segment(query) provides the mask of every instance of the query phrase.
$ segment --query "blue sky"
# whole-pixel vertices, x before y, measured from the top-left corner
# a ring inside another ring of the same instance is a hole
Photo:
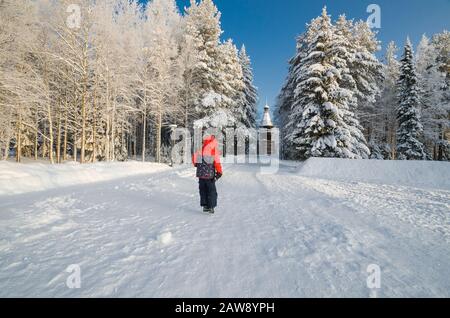
[[[287,74],[288,61],[295,52],[295,38],[305,30],[305,26],[311,19],[320,15],[322,7],[326,5],[333,19],[337,18],[339,14],[344,13],[350,18],[357,20],[361,19],[365,21],[369,15],[366,11],[368,5],[374,3],[381,7],[381,28],[379,32],[379,39],[384,47],[389,41],[394,40],[399,47],[403,45],[408,34],[415,45],[423,33],[431,35],[445,29],[450,30],[450,0],[330,0],[324,1],[308,0],[214,0],[222,15],[223,39],[232,38],[237,46],[245,44],[253,62],[255,82],[259,90],[261,109],[267,98],[272,107]],[[177,0],[180,10],[189,5],[189,0]]]

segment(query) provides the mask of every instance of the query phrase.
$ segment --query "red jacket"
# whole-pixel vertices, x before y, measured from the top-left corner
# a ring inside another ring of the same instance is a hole
[[[204,157],[204,158],[208,157],[213,158],[214,162],[214,165],[216,172],[221,174],[223,173],[222,168],[220,161],[220,152],[218,148],[218,143],[214,136],[209,136],[204,138],[203,143],[202,149],[201,151],[199,150],[193,154],[192,159],[194,166],[202,161],[199,157]],[[200,162],[196,161],[199,160]]]

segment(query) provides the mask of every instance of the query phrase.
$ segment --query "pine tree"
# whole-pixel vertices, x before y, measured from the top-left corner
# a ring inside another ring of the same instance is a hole
[[[420,103],[418,78],[416,73],[416,69],[414,61],[412,45],[408,37],[404,50],[404,54],[401,60],[401,71],[398,83],[399,101],[397,112],[398,127],[397,132],[397,147],[398,159],[403,160],[425,160],[427,157],[424,145],[421,140],[423,129],[420,117]]]
[[[251,62],[250,58],[247,54],[246,49],[244,44],[239,53],[239,59],[241,66],[243,74],[243,78],[245,86],[243,91],[241,104],[243,108],[243,119],[242,121],[245,126],[249,128],[255,128],[256,124],[257,100],[258,100],[257,89],[253,83],[253,71],[251,66]]]
[[[238,102],[242,99],[242,93],[245,86],[243,79],[242,68],[239,61],[237,48],[230,39],[219,46],[218,53],[218,59],[215,65],[215,70],[217,85],[211,90],[205,94],[202,100],[202,108],[208,112],[203,117],[195,122],[195,126],[220,128],[233,127],[243,127],[244,110],[243,105]]]
[[[302,115],[303,111],[300,109],[301,105],[297,104],[296,109],[297,118],[290,118],[292,113],[292,109],[295,99],[295,92],[297,84],[297,78],[296,76],[298,68],[300,67],[303,60],[307,55],[307,50],[306,46],[305,33],[297,38],[297,50],[296,54],[289,62],[289,69],[287,77],[279,95],[277,101],[274,114],[275,114],[274,118],[275,124],[280,128],[281,148],[281,154],[283,159],[288,159],[293,160],[299,158],[298,151],[294,145],[292,136],[294,131],[297,127]]]
[[[378,60],[374,53],[377,51],[379,43],[376,38],[376,34],[368,27],[367,23],[361,21],[355,23],[351,20],[347,20],[345,15],[341,15],[336,23],[336,31],[342,38],[341,46],[342,56],[346,61],[350,75],[343,85],[354,93],[357,101],[351,105],[351,110],[357,115],[358,123],[349,123],[350,126],[357,125],[356,131],[363,130],[359,123],[364,126],[367,136],[372,143],[377,136],[374,136],[377,123],[373,119],[377,111],[375,107],[376,98],[379,94],[380,90],[379,85],[382,81],[383,76],[382,71],[382,65]],[[365,140],[357,136],[360,141],[365,144]]]
[[[200,70],[202,61],[207,59],[206,51],[201,49],[202,45],[202,40],[199,35],[199,32],[193,23],[188,23],[188,18],[182,19],[182,35],[179,48],[180,52],[178,60],[178,65],[183,78],[183,84],[180,90],[180,99],[183,105],[184,111],[183,115],[184,121],[184,127],[190,127],[194,120],[198,120],[198,115],[195,109],[196,102],[199,100],[199,95],[201,91],[201,83],[195,80],[199,68]]]
[[[191,5],[186,11],[186,22],[187,26],[186,31],[190,33],[191,37],[195,37],[199,42],[198,46],[199,60],[191,71],[193,81],[198,83],[198,89],[192,93],[192,102],[197,114],[198,119],[210,115],[216,111],[216,103],[204,103],[206,97],[208,102],[216,93],[220,95],[219,91],[220,81],[217,76],[219,71],[217,65],[219,58],[220,51],[219,46],[222,32],[220,22],[221,13],[217,9],[212,0],[202,0],[198,5],[195,0],[191,0]]]
[[[332,53],[338,57],[336,66],[340,71],[339,85],[348,92],[351,92],[352,97],[348,96],[345,108],[343,108],[344,113],[343,118],[348,127],[352,148],[352,153],[356,154],[356,158],[368,159],[370,153],[363,132],[363,128],[357,115],[361,105],[368,102],[373,103],[378,90],[377,79],[381,78],[380,70],[381,65],[373,54],[377,43],[375,36],[366,24],[359,22],[355,24],[351,21],[346,20],[345,16],[341,15],[333,28],[334,34],[334,44]]]
[[[349,54],[342,45],[346,40],[343,35],[335,31],[330,19],[324,7],[321,17],[314,19],[309,26],[304,39],[306,43],[305,57],[299,67],[294,70],[296,85],[294,101],[291,114],[289,118],[290,124],[293,128],[287,137],[299,151],[300,158],[317,157],[367,158],[369,152],[367,147],[358,122],[353,112],[356,101],[356,96],[350,88],[352,80],[347,63],[346,54]]]
[[[243,74],[238,55],[238,51],[232,40],[230,39],[219,46],[219,58],[217,62],[217,78],[219,81],[217,92],[222,95],[224,102],[223,104],[217,105],[221,108],[226,108],[231,110],[235,115],[237,121],[241,122],[244,115],[243,108],[238,102],[242,91],[244,90],[245,86],[243,79]]]
[[[194,121],[194,126],[206,126],[223,127],[237,125],[242,121],[242,111],[238,105],[238,101],[245,86],[243,80],[242,68],[240,64],[236,47],[231,40],[221,43],[220,38],[222,32],[220,24],[220,13],[212,0],[203,0],[197,4],[195,0],[191,0],[191,7],[186,10],[186,30],[197,39],[198,61],[190,71],[193,81],[198,84],[196,91],[192,92],[192,102],[196,112],[196,117],[200,119]]]

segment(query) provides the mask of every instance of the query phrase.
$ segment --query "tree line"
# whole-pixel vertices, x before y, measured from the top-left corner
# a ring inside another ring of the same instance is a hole
[[[239,51],[231,40],[222,41],[221,15],[212,0],[191,1],[190,6],[180,13],[174,0],[152,0],[144,5],[135,0],[111,0],[99,1],[83,0],[37,1],[17,0],[0,0],[0,159],[7,159],[14,152],[18,162],[24,157],[35,158],[47,158],[53,163],[75,160],[83,163],[99,161],[125,160],[129,158],[152,159],[160,163],[168,157],[167,135],[170,125],[191,128],[196,125],[209,126],[255,127],[256,117],[257,90],[253,83],[251,62],[244,45]]]
[[[412,43],[407,39],[401,59],[397,58],[397,48],[394,42],[389,43],[384,59],[380,61],[376,55],[380,45],[375,33],[366,22],[349,20],[343,15],[333,22],[324,7],[321,15],[308,23],[306,32],[297,38],[297,52],[290,61],[287,79],[279,95],[275,115],[282,134],[282,156],[287,159],[306,159],[310,157],[329,157],[363,159],[450,160],[450,34],[447,30],[435,35],[430,39],[424,35],[414,55]]]

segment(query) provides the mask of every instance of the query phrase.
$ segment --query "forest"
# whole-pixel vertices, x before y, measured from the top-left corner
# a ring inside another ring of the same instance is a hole
[[[282,131],[282,154],[285,159],[306,159],[312,157],[332,157],[357,159],[450,160],[450,33],[446,30],[429,38],[424,34],[415,53],[409,37],[401,51],[393,41],[388,44],[382,61],[376,56],[381,47],[376,31],[371,29],[365,21],[350,20],[343,14],[333,22],[325,7],[321,15],[308,23],[306,32],[297,38],[297,54],[290,60],[288,76],[279,96],[275,114]]]
[[[143,4],[135,0],[78,1],[20,0],[0,0],[0,160],[44,159],[56,164],[70,160],[81,162],[140,160],[145,161],[168,162],[171,150],[170,136],[173,126],[192,130],[194,126],[221,128],[257,128],[258,91],[254,84],[252,64],[244,44],[239,50],[231,39],[222,40],[221,14],[212,0],[192,1],[181,13],[175,0],[154,0]],[[424,34],[416,50],[408,37],[401,49],[393,42],[387,44],[384,54],[376,31],[364,21],[355,21],[342,15],[333,20],[324,7],[322,14],[307,24],[306,31],[296,39],[296,55],[290,60],[288,75],[279,95],[274,113],[276,126],[281,130],[280,151],[282,159],[303,160],[313,157],[329,157],[359,159],[450,160],[450,33],[445,30],[430,37]]]
[[[223,41],[220,20],[221,15],[212,0],[192,1],[190,6],[180,13],[174,0],[154,0],[144,5],[138,1],[118,0],[94,1],[0,0],[0,159],[7,160],[12,154],[19,163],[23,157],[35,159],[44,158],[54,164],[70,160],[82,163],[101,161],[122,161],[130,158],[163,162],[169,158],[170,128],[174,126],[192,128],[195,121],[201,119],[204,126],[213,121],[219,109],[222,124],[231,127],[255,127],[257,92],[253,82],[251,62],[244,46],[238,50],[231,39]]]

